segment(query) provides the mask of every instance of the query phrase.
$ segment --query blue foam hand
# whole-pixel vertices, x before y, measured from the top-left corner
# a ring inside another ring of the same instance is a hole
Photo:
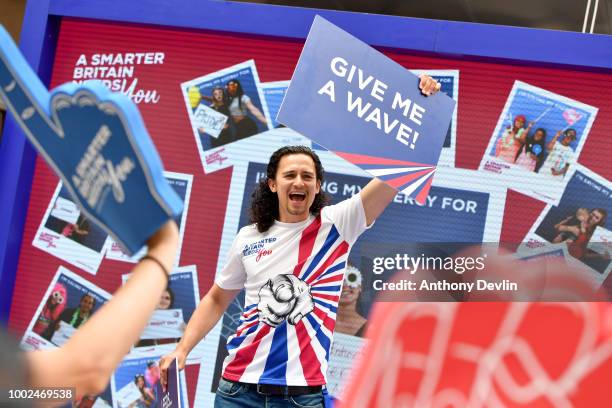
[[[110,92],[101,82],[91,81],[81,84],[65,84],[49,92],[28,64],[4,28],[0,24],[0,96],[33,145],[62,180],[73,199],[88,218],[95,222],[115,239],[129,255],[140,249],[159,227],[182,212],[183,203],[165,179],[160,158],[150,138],[137,108],[127,96]]]

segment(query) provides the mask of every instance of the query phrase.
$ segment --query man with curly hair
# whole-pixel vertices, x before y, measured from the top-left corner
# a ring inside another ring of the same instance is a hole
[[[245,289],[245,306],[236,333],[228,338],[227,349],[229,354],[224,361],[222,374],[215,400],[215,407],[291,407],[296,406],[323,407],[327,366],[343,279],[350,249],[357,239],[374,221],[394,198],[397,191],[375,177],[354,197],[334,205],[328,205],[328,196],[320,189],[324,178],[324,169],[316,153],[304,146],[286,146],[273,153],[267,167],[267,178],[261,181],[252,195],[251,210],[252,224],[241,229],[233,242],[224,268],[217,274],[215,282],[192,316],[181,340],[174,351],[161,359],[162,381],[165,381],[166,369],[176,356],[181,369],[188,354],[214,326],[240,290]],[[422,76],[418,87],[426,96],[439,91],[440,85],[430,77]]]

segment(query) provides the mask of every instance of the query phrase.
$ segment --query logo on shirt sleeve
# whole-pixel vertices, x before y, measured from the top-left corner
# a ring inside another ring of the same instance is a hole
[[[308,284],[292,274],[282,274],[268,280],[259,290],[259,302],[257,308],[259,312],[259,321],[273,327],[277,327],[286,319],[288,323],[294,325],[298,323],[304,316],[313,311],[314,305]]]

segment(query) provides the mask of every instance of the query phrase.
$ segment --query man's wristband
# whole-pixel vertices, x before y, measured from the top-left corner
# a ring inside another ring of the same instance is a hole
[[[169,272],[165,266],[155,257],[149,254],[147,254],[140,259],[140,263],[144,260],[150,260],[157,264],[161,268],[165,275],[167,282],[168,284],[169,282],[170,277],[169,276]]]

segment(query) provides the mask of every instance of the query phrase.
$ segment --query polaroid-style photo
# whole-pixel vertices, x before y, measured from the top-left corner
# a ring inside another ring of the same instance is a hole
[[[286,80],[287,81],[279,81],[262,83],[261,86],[271,118],[271,129],[285,126],[277,122],[276,118],[290,81]]]
[[[33,241],[32,245],[61,259],[91,274],[95,275],[104,256],[106,242],[108,235],[104,230],[96,225],[85,216],[71,199],[66,188],[59,182]]]
[[[599,109],[516,80],[482,159],[479,169],[503,176],[507,186],[520,192],[550,204],[557,204],[569,179],[568,175],[577,161]]]
[[[347,335],[336,331],[334,334],[334,340],[332,344],[329,356],[329,362],[327,374],[327,382],[326,386],[330,395],[338,397],[342,395],[351,377],[351,371],[355,363],[360,357],[363,348],[366,344],[367,340],[364,338]]]
[[[179,243],[175,262],[175,266],[179,266],[182,245],[191,191],[193,176],[189,174],[177,173],[165,171],[164,174],[170,185],[184,202],[184,208],[182,213],[177,216],[175,220],[179,228]],[[146,246],[132,256],[131,257],[126,254],[118,243],[117,243],[109,236],[105,244],[105,256],[109,259],[132,263],[136,263],[146,254],[147,250]]]
[[[21,343],[21,349],[28,351],[59,347],[66,343],[76,331],[82,325],[104,304],[111,298],[111,294],[91,283],[65,268],[60,266],[42,299],[31,322],[26,330]]]
[[[551,243],[555,244],[562,243],[566,244],[569,257],[574,259],[586,269],[597,284],[601,284],[607,277],[612,269],[611,254],[607,251],[609,231],[612,225],[609,216],[612,212],[611,185],[609,181],[579,164],[575,164],[574,169],[568,176],[568,182],[557,206],[547,205],[542,212],[524,239],[520,249],[542,247]]]
[[[273,128],[272,122],[253,59],[213,73],[182,83],[181,87],[190,121],[203,165],[205,173],[209,173],[225,167],[222,160],[218,160],[218,155],[222,153],[227,145]]]
[[[200,300],[196,266],[192,265],[178,268],[172,271],[167,289],[162,294],[157,307],[140,337],[140,341],[134,346],[138,348],[170,344],[174,345],[179,342],[184,332],[186,325]],[[123,285],[127,282],[131,274],[122,275]]]
[[[559,243],[557,244],[548,244],[542,247],[531,248],[519,247],[517,252],[509,255],[505,255],[502,259],[507,259],[509,264],[516,265],[516,261],[521,261],[520,267],[520,271],[517,271],[516,276],[532,276],[524,274],[534,270],[538,274],[545,273],[547,278],[557,276],[561,265],[574,266],[573,258],[570,257],[566,243]],[[546,279],[545,288],[554,283],[551,279]],[[557,291],[554,295],[547,296],[561,296]],[[538,290],[543,289],[540,286]],[[537,292],[529,292],[534,294]]]
[[[588,250],[593,251],[598,254],[602,256],[610,258],[612,254],[612,232],[604,227],[600,226],[597,226],[594,231],[590,241],[587,246]]]
[[[518,252],[509,256],[515,260],[520,260],[526,262],[531,262],[544,260],[565,261],[567,260],[569,255],[567,245],[563,243],[552,244],[536,248],[523,248]]]
[[[131,354],[126,357],[115,371],[111,379],[111,385],[113,406],[118,408],[137,407],[163,407],[162,403],[163,391],[160,380],[160,374],[159,361],[163,354],[149,354],[145,355],[140,353],[133,355]],[[188,401],[184,371],[179,372],[179,386],[181,394],[181,400],[186,408],[189,406]]]
[[[217,166],[229,167],[233,167],[235,172],[236,166],[240,167],[252,157],[266,157],[266,162],[275,150],[288,145],[300,145],[311,146],[311,140],[289,128],[285,127],[279,127],[233,143],[216,151]]]
[[[418,76],[424,74],[429,75],[442,85],[440,91],[453,99],[456,103],[455,108],[443,146],[437,166],[455,167],[457,123],[457,116],[459,100],[459,70],[410,70],[410,72]]]

